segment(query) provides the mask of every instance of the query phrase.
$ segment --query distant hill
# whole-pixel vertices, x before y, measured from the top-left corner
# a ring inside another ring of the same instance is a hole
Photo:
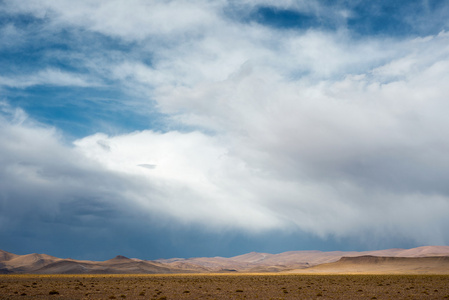
[[[410,249],[392,249],[360,252],[352,251],[348,252],[340,251],[325,252],[317,251],[293,251],[275,254],[253,252],[229,258],[219,257],[182,258],[162,259],[150,261],[120,256],[104,261],[90,261],[58,258],[44,254],[36,254],[18,255],[0,250],[0,274],[22,274],[26,273],[43,274],[159,274],[182,273],[209,273],[232,272],[284,272],[307,273],[371,273],[438,274],[449,274],[449,246],[427,246]]]
[[[336,262],[323,264],[309,268],[290,271],[291,273],[320,274],[449,274],[449,256],[414,257],[388,257],[366,256],[358,256],[356,257],[343,257]]]

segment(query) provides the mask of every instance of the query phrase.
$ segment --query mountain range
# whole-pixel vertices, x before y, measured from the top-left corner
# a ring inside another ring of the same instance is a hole
[[[35,254],[19,255],[0,250],[0,274],[140,274],[208,273],[243,273],[280,272],[314,274],[328,273],[341,274],[353,273],[364,274],[400,273],[405,274],[449,274],[449,246],[425,246],[411,249],[393,249],[357,252],[358,251],[334,251],[330,252],[314,251],[291,251],[278,254],[261,253],[253,252],[228,258],[220,257],[178,258],[151,260],[153,261],[125,257],[120,255],[110,260],[102,261],[77,260],[69,258],[59,258],[45,254]]]

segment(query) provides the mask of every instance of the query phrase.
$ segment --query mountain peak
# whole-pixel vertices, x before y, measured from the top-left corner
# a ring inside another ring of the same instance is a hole
[[[0,261],[7,261],[15,257],[17,257],[17,255],[6,251],[0,250]]]
[[[118,255],[113,259],[118,260],[129,260],[129,258],[122,255]]]

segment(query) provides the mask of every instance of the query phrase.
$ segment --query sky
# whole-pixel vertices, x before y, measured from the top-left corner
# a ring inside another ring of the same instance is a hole
[[[0,249],[18,254],[37,253],[80,259],[106,260],[119,254],[144,259],[238,255],[252,251],[274,253],[296,250],[368,250],[449,244],[449,117],[449,2],[444,0],[372,1],[350,0],[215,0],[152,0],[0,0]]]

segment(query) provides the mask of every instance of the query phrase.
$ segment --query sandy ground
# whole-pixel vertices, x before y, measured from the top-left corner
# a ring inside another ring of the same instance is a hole
[[[176,275],[0,275],[0,299],[314,299],[449,299],[449,275],[315,275],[277,274],[214,274]]]

